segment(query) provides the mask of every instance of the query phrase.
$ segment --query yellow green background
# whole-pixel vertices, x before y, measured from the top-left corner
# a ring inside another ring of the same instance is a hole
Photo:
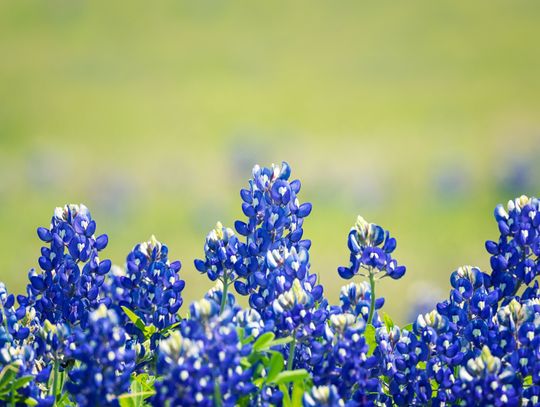
[[[288,161],[303,185],[301,199],[315,206],[305,225],[305,236],[312,239],[312,270],[319,273],[330,298],[336,302],[341,284],[335,268],[348,262],[346,235],[358,214],[389,229],[398,240],[397,258],[409,268],[402,281],[382,281],[379,291],[387,297],[386,309],[401,323],[410,319],[408,312],[418,300],[434,301],[447,295],[449,273],[461,264],[476,264],[487,270],[489,262],[482,243],[498,234],[491,214],[495,205],[521,193],[538,194],[540,138],[540,4],[530,1],[293,2],[143,1],[7,1],[0,2],[0,277],[13,292],[23,292],[28,269],[37,266],[40,244],[34,229],[48,225],[55,207],[68,202],[87,204],[98,223],[98,233],[109,233],[110,244],[104,255],[121,265],[132,246],[154,234],[169,246],[172,259],[182,259],[186,301],[200,297],[212,284],[194,270],[192,259],[201,256],[205,236],[218,219],[229,226],[241,215],[238,190],[247,184],[252,166]]]

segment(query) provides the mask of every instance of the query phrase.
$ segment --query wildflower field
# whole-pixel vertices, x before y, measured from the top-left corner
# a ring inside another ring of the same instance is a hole
[[[0,331],[0,399],[5,406],[298,406],[431,405],[534,406],[540,404],[540,295],[538,283],[540,244],[540,200],[523,196],[495,208],[495,218],[500,234],[484,244],[491,262],[488,271],[467,264],[450,273],[449,294],[445,300],[432,304],[432,310],[400,328],[384,310],[385,299],[375,294],[381,278],[398,285],[407,277],[405,266],[392,256],[397,242],[384,228],[359,216],[344,241],[351,255],[334,274],[343,281],[338,304],[330,304],[318,277],[310,268],[310,242],[302,227],[313,207],[300,201],[301,182],[292,178],[288,163],[268,168],[255,166],[248,186],[240,192],[245,219],[235,221],[234,230],[219,223],[206,237],[203,258],[194,260],[194,267],[212,281],[205,297],[188,305],[182,302],[185,285],[181,262],[170,257],[167,246],[154,238],[134,246],[123,267],[114,266],[106,257],[108,236],[100,231],[86,206],[70,204],[56,209],[49,227],[39,227],[36,233],[43,243],[38,269],[29,271],[26,294],[15,297],[0,285],[1,322]],[[248,297],[248,307],[238,306],[237,297]]]

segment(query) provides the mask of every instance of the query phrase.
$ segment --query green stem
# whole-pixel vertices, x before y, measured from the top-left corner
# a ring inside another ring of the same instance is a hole
[[[287,370],[290,371],[293,369],[293,365],[296,347],[296,331],[293,331],[293,339],[290,345],[289,354],[287,362]],[[291,392],[291,383],[289,383],[287,387],[288,387],[288,390],[290,394]],[[292,393],[291,396],[292,398]]]
[[[9,332],[8,322],[4,310],[3,304],[0,301],[0,310],[2,314],[3,323],[6,333]]]
[[[289,355],[288,357],[287,366],[287,370],[292,370],[293,366],[294,359],[296,347],[296,336],[294,332],[293,335],[293,339],[290,345]]]
[[[9,406],[12,407],[16,407],[15,396],[15,392],[13,388],[14,387],[12,384],[10,392],[10,401]]]
[[[56,358],[54,362],[53,381],[53,395],[55,399],[55,405],[57,400],[58,402],[58,392],[59,372],[59,363],[57,359]]]
[[[222,407],[221,393],[219,384],[217,380],[215,380],[214,383],[214,403],[215,407]]]
[[[228,277],[227,273],[224,274],[223,283],[223,289],[221,302],[220,311],[220,315],[222,314],[225,308],[226,300],[227,300],[228,288],[229,283],[228,281]]]
[[[375,281],[374,272],[373,274],[370,268],[369,272],[370,290],[370,297],[371,301],[369,314],[367,323],[368,325],[372,323],[375,307],[375,299],[376,301],[375,292]]]

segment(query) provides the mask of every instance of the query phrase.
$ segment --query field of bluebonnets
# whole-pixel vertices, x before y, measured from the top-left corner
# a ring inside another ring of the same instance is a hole
[[[150,5],[137,1],[0,1],[0,281],[4,282],[0,403],[11,404],[139,404],[182,404],[321,404],[324,397],[338,403],[430,404],[455,396],[448,404],[473,404],[469,390],[498,399],[491,404],[535,404],[534,328],[535,256],[535,213],[536,201],[518,196],[538,196],[540,163],[540,55],[538,48],[540,8],[536,2],[461,2],[417,0],[408,3],[314,2],[230,3],[165,1]],[[290,184],[269,195],[256,230],[285,229],[268,255],[268,235],[251,247],[251,202],[244,191],[240,205],[237,191],[265,178],[250,171],[256,162],[267,167],[284,159],[295,168],[291,179],[279,170],[275,177]],[[297,194],[296,178],[303,180],[297,211],[280,227],[288,192]],[[220,299],[226,298],[208,277],[236,298],[234,306]],[[240,253],[224,258],[218,254],[222,245]],[[493,213],[494,204],[511,200],[504,212]],[[229,358],[214,369],[220,350]],[[87,356],[107,351],[101,363]],[[232,268],[241,261],[253,265],[247,270]],[[371,221],[393,232],[388,238]],[[170,370],[177,361],[190,369]],[[475,404],[492,403],[484,397]],[[277,284],[273,292],[262,287]]]
[[[291,177],[291,169],[285,161],[281,166],[254,167],[249,183],[240,193],[243,216],[232,229],[219,223],[206,236],[203,258],[194,260],[194,267],[216,284],[201,299],[183,308],[184,282],[181,262],[169,257],[168,246],[154,238],[136,245],[126,258],[126,268],[113,267],[105,255],[108,239],[85,206],[72,204],[56,208],[49,227],[38,227],[37,234],[43,244],[38,269],[29,271],[26,294],[15,297],[0,285],[0,398],[5,405],[54,406],[143,405],[254,406],[474,405],[493,406],[534,406],[540,404],[540,293],[537,278],[540,271],[540,200],[523,196],[495,208],[494,215],[499,234],[484,244],[492,267],[486,272],[466,264],[450,274],[450,295],[406,326],[398,326],[384,310],[385,299],[377,294],[377,285],[385,278],[398,285],[406,276],[406,268],[393,256],[398,242],[386,229],[359,216],[345,240],[350,254],[336,272],[343,281],[338,304],[330,304],[317,275],[311,269],[309,254],[311,243],[302,229],[312,210],[312,203],[302,202],[300,181]],[[248,307],[238,306],[237,296],[248,296]]]

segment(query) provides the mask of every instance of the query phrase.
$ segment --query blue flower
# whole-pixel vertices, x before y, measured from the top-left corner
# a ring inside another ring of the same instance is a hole
[[[303,399],[303,405],[306,407],[340,407],[345,406],[344,401],[340,397],[335,386],[331,385],[332,386],[314,386],[309,393],[305,393]]]
[[[107,246],[108,240],[106,235],[95,236],[96,224],[85,205],[67,205],[62,208],[56,208],[50,228],[38,228],[38,237],[49,245],[42,247],[39,262],[41,273],[31,269],[29,276],[30,283],[27,288],[27,297],[19,297],[19,303],[24,306],[34,306],[40,319],[46,319],[53,323],[66,322],[72,326],[80,325],[84,327],[90,312],[98,307],[103,298],[100,295],[100,289],[111,266],[110,260],[100,260],[98,253]]]
[[[257,389],[251,382],[252,371],[241,366],[241,361],[251,350],[251,344],[242,345],[235,326],[233,309],[228,308],[221,314],[219,303],[213,300],[213,295],[192,304],[190,308],[190,319],[183,320],[178,329],[173,331],[169,337],[161,341],[157,369],[157,373],[161,378],[156,384],[156,394],[153,399],[153,404],[189,405],[212,406],[216,405],[235,406],[241,398],[248,398]]]
[[[78,405],[85,406],[108,405],[119,406],[118,396],[128,391],[129,387],[129,379],[135,364],[135,351],[127,347],[128,336],[123,328],[118,325],[119,321],[117,314],[102,304],[99,308],[90,314],[89,321],[86,329],[76,329],[66,352],[67,357],[77,362],[74,368],[68,373],[69,379],[64,386],[71,395]]]
[[[303,220],[311,213],[311,203],[300,204],[297,196],[301,186],[299,180],[289,181],[291,170],[287,163],[283,163],[281,167],[263,168],[255,166],[253,170],[253,177],[249,182],[249,189],[242,189],[240,194],[243,201],[242,211],[248,218],[248,222],[236,221],[235,228],[240,235],[245,236],[246,241],[238,245],[238,251],[242,258],[240,262],[237,255],[235,270],[239,277],[235,284],[236,290],[243,295],[250,295],[250,304],[261,312],[263,308],[268,307],[280,293],[289,288],[275,290],[276,281],[282,276],[291,282],[295,277],[303,280],[309,277],[307,251],[312,243],[308,240],[303,240]]]
[[[504,366],[500,359],[492,355],[488,347],[484,346],[481,353],[478,357],[469,360],[466,365],[461,367],[459,373],[460,382],[455,387],[461,399],[468,405],[476,405],[480,404],[488,406],[497,406],[502,405],[515,406],[519,405],[521,386],[518,378],[512,368],[508,366]]]
[[[170,262],[168,256],[168,247],[152,236],[150,240],[136,245],[132,251],[127,255],[125,272],[118,270],[111,275],[111,280],[106,289],[106,293],[110,298],[110,305],[115,307],[122,320],[127,326],[127,330],[132,334],[140,333],[126,317],[124,313],[119,307],[123,306],[128,308],[140,317],[146,325],[153,325],[161,330],[180,321],[178,312],[183,303],[182,292],[186,284],[180,277],[179,272],[181,268],[181,261]]]
[[[204,249],[205,253],[205,260],[195,260],[195,267],[202,273],[206,273],[211,281],[215,281],[216,279],[234,281],[238,274],[245,276],[247,271],[242,261],[241,251],[241,245],[233,230],[225,227],[219,221],[216,226],[207,236]]]
[[[530,198],[526,196],[521,196],[513,201],[509,201],[506,209],[500,204],[495,210],[495,217],[499,227],[500,236],[498,241],[486,241],[486,249],[491,255],[490,263],[493,270],[490,283],[496,288],[500,288],[504,296],[514,295],[523,283],[528,285],[540,273],[540,269],[537,259],[540,254],[540,201],[536,198]]]
[[[357,222],[350,232],[348,238],[348,245],[350,252],[350,265],[347,267],[339,267],[338,272],[342,278],[349,279],[358,274],[365,276],[382,273],[382,277],[388,276],[394,279],[399,279],[405,274],[406,268],[398,264],[391,256],[396,247],[396,240],[390,236],[388,231],[377,225],[372,223],[368,223],[363,217],[358,216]]]
[[[27,400],[33,400],[43,407],[52,406],[54,399],[50,397],[43,384],[47,382],[51,369],[47,364],[48,360],[39,344],[39,336],[42,330],[42,324],[37,318],[35,310],[31,307],[18,306],[16,309],[14,296],[8,293],[4,284],[0,282],[0,371],[7,369],[16,369],[16,379],[21,379],[28,376],[32,377],[32,381],[18,390],[19,396]]]

